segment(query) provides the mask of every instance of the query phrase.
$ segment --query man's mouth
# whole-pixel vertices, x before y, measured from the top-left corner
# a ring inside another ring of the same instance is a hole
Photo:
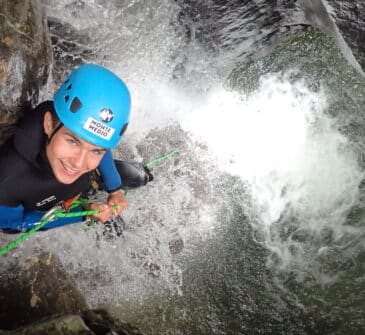
[[[79,174],[81,172],[77,169],[75,169],[68,164],[64,162],[61,161],[61,165],[63,166],[65,172],[69,175],[74,176]]]

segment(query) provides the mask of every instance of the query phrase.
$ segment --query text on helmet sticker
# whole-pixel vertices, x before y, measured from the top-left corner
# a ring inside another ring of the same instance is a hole
[[[109,140],[112,136],[115,131],[115,129],[108,126],[99,121],[96,120],[91,117],[89,117],[85,123],[83,127],[86,130],[106,140]]]

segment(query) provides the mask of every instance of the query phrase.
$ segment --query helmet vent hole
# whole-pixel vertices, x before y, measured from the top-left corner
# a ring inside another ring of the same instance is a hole
[[[66,89],[66,90],[70,90],[72,88],[72,84],[69,84]]]
[[[82,106],[82,104],[80,100],[76,97],[72,100],[72,102],[70,107],[70,111],[74,113],[78,111]]]
[[[123,127],[120,132],[120,136],[122,136],[125,132],[127,130],[128,124],[127,122]]]
[[[65,102],[67,103],[69,100],[69,95],[65,96]]]

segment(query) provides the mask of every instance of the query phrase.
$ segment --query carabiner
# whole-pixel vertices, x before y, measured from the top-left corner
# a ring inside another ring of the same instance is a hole
[[[63,209],[61,205],[57,205],[53,207],[43,215],[39,223],[37,224],[39,224],[46,221],[46,222],[50,222],[56,219],[57,218],[56,213],[58,211],[62,211],[62,209]]]

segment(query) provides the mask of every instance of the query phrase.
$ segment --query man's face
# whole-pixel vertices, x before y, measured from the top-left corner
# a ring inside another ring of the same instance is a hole
[[[80,176],[97,168],[105,152],[105,149],[92,144],[82,139],[63,126],[55,133],[46,147],[46,154],[54,175],[59,182],[65,184],[70,184],[77,180]],[[50,137],[53,131],[51,113],[46,113],[44,120],[44,129],[46,134]]]

